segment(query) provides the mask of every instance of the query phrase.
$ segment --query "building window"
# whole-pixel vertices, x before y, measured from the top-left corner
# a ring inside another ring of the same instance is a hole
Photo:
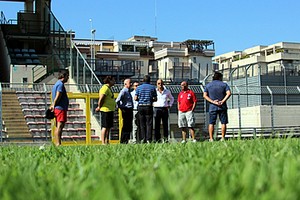
[[[174,58],[174,64],[175,66],[179,66],[180,65],[179,62],[179,58]]]
[[[197,61],[196,57],[193,57],[193,63],[197,63]]]
[[[27,77],[25,78],[24,76],[23,81],[23,83],[26,83],[24,84],[28,83],[28,78]]]
[[[144,66],[144,61],[136,61],[136,70],[137,70]]]

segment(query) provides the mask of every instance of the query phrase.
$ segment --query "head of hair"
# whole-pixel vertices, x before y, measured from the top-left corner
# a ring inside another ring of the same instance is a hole
[[[58,79],[60,79],[64,78],[69,75],[69,70],[67,69],[62,69],[58,71]]]
[[[162,84],[163,86],[164,82],[160,77],[158,80],[157,78],[157,83],[159,80]]]
[[[150,83],[151,79],[149,75],[145,75],[143,79],[143,82],[148,83]]]
[[[107,84],[111,82],[114,78],[111,76],[106,76],[103,81],[105,85],[106,84]]]
[[[128,84],[129,86],[131,81],[128,77],[127,79],[124,80],[124,86]]]
[[[182,80],[181,85],[184,84],[187,88],[188,84],[188,81],[183,81]]]
[[[223,74],[217,71],[216,71],[213,76],[213,80],[222,80],[223,76]]]

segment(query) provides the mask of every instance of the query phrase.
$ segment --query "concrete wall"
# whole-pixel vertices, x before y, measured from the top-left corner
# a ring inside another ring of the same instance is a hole
[[[272,113],[271,106],[256,106],[252,107],[241,108],[241,128],[252,127],[272,127]],[[300,126],[299,118],[300,106],[273,106],[273,121],[274,127],[291,126]],[[238,109],[229,109],[228,112],[229,121],[228,128],[239,128],[239,116]]]

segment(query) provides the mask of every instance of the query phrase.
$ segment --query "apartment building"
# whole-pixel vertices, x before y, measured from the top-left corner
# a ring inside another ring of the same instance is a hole
[[[281,42],[267,46],[261,46],[261,45],[249,48],[242,51],[235,51],[219,55],[213,58],[213,62],[218,65],[218,69],[224,73],[224,78],[228,79],[233,84],[243,85],[246,78],[250,79],[251,78],[257,80],[251,83],[257,85],[280,85],[284,86],[293,85],[297,85],[299,81],[300,71],[300,43],[284,42]]]
[[[90,64],[100,78],[106,75],[115,75],[118,83],[123,79],[129,77],[140,80],[144,75],[149,74],[155,80],[158,78],[164,79],[167,83],[176,83],[183,80],[187,80],[194,83],[199,83],[208,74],[212,72],[212,58],[215,54],[214,45],[213,41],[201,40],[187,40],[183,42],[161,42],[156,39],[158,38],[147,36],[134,36],[125,41],[113,40],[90,40],[74,39],[73,41],[85,58]]]
[[[236,128],[239,127],[265,127],[298,126],[299,122],[297,114],[300,110],[299,101],[300,90],[299,86],[300,80],[300,43],[286,42],[281,42],[266,46],[256,46],[240,51],[235,51],[216,56],[212,59],[219,71],[223,72],[224,76],[224,80],[228,82],[231,86],[234,94],[229,101],[229,118],[231,119],[228,127]]]

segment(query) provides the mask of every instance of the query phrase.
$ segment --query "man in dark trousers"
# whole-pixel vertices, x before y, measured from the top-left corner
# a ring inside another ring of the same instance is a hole
[[[121,110],[122,114],[123,125],[121,133],[121,143],[123,143],[127,144],[130,138],[130,134],[132,130],[133,110],[133,101],[132,97],[130,93],[131,80],[129,79],[125,79],[124,83],[124,87],[120,92],[116,100],[118,107]]]
[[[157,101],[153,103],[154,109],[155,130],[155,141],[158,142],[168,142],[169,132],[169,108],[172,107],[173,101],[174,103],[174,98],[171,93],[164,85],[164,83],[162,79],[158,79],[156,83],[157,85],[156,92],[157,90]],[[161,136],[160,129],[161,121],[163,125],[163,140],[161,140]]]
[[[138,101],[138,109],[140,121],[140,137],[141,143],[148,143],[152,142],[152,138],[153,120],[153,102],[157,101],[157,95],[156,90],[154,86],[150,84],[150,77],[149,75],[145,75],[143,80],[143,84],[136,88],[135,100]]]
[[[221,128],[222,136],[221,141],[224,141],[228,120],[227,106],[226,102],[231,95],[231,92],[229,87],[228,84],[223,82],[223,75],[219,72],[215,72],[214,76],[213,77],[213,81],[206,85],[203,95],[204,99],[206,99],[209,103],[209,125],[208,129],[210,138],[209,141],[213,141],[214,124],[215,125],[216,123],[217,117],[218,115],[221,122]]]

